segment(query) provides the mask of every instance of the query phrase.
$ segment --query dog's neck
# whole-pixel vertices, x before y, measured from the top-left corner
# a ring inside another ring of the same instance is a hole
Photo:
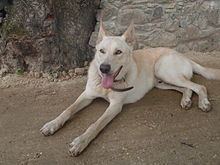
[[[131,85],[134,83],[137,78],[138,70],[137,69],[137,65],[134,59],[133,58],[132,56],[130,63],[129,67],[128,65],[128,70],[126,76],[126,81]]]

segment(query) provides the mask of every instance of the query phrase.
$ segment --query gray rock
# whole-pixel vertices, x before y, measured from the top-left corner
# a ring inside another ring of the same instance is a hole
[[[80,75],[84,75],[85,73],[85,68],[75,68],[75,74]]]
[[[157,19],[162,17],[163,15],[163,8],[159,6],[160,7],[157,7],[153,10],[152,19]]]
[[[125,10],[120,10],[118,16],[118,23],[123,26],[128,26],[130,24],[131,20],[133,20],[135,24],[143,24],[143,22],[145,22],[146,17],[144,12],[138,9],[123,9]]]

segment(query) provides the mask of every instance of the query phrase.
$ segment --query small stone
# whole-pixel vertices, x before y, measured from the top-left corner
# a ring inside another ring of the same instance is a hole
[[[35,78],[40,78],[41,77],[41,73],[39,72],[35,72],[34,75]]]
[[[75,73],[78,75],[83,75],[85,72],[85,68],[75,68]]]
[[[163,16],[163,8],[161,7],[156,7],[153,12],[153,16],[152,14],[153,18],[157,18],[155,19],[160,18]]]
[[[66,71],[63,71],[62,74],[63,78],[64,77],[67,75]]]
[[[169,5],[165,8],[170,9],[174,9],[175,7],[175,3],[172,3],[168,4]]]
[[[53,82],[53,78],[52,75],[50,75],[47,77],[50,82]]]
[[[70,73],[74,73],[74,69],[71,69],[67,72]]]
[[[6,88],[10,88],[12,86],[10,85],[6,85]]]
[[[85,61],[84,64],[85,67],[88,66],[89,62],[87,61]]]
[[[59,76],[58,72],[54,73],[53,72],[53,76],[54,78],[58,78]]]
[[[49,76],[49,74],[47,73],[42,73],[42,77],[44,78],[48,78]]]
[[[34,72],[32,71],[30,71],[28,75],[30,76],[28,77],[34,77]]]
[[[28,72],[24,72],[23,74],[24,76],[28,76]]]
[[[71,77],[68,75],[66,75],[65,78],[65,80],[69,80]]]
[[[69,75],[70,77],[74,77],[75,73],[71,73],[73,72],[69,73]]]

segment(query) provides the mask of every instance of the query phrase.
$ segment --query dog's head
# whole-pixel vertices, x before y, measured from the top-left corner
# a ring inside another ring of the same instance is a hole
[[[102,79],[101,85],[105,88],[111,88],[113,85],[113,83],[116,79],[119,80],[123,78],[127,72],[132,56],[133,45],[131,44],[133,43],[135,39],[134,32],[134,28],[133,21],[131,24],[122,36],[108,36],[103,26],[102,20],[100,23],[100,28],[97,41],[95,58],[96,64],[98,68],[98,71]]]

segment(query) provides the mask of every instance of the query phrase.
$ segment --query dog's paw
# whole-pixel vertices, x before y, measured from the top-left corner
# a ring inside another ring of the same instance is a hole
[[[89,143],[87,138],[86,138],[82,135],[74,139],[72,143],[70,143],[69,155],[70,154],[72,156],[77,156],[87,147],[88,143]]]
[[[208,99],[202,99],[204,100],[199,100],[199,107],[202,111],[207,112],[209,112],[212,108],[210,102],[209,103]]]
[[[40,130],[41,133],[46,136],[53,135],[60,127],[60,125],[55,121],[57,120],[53,120],[49,122],[44,125]]]
[[[181,107],[187,110],[191,108],[192,104],[192,102],[190,98],[182,98],[181,103]]]

